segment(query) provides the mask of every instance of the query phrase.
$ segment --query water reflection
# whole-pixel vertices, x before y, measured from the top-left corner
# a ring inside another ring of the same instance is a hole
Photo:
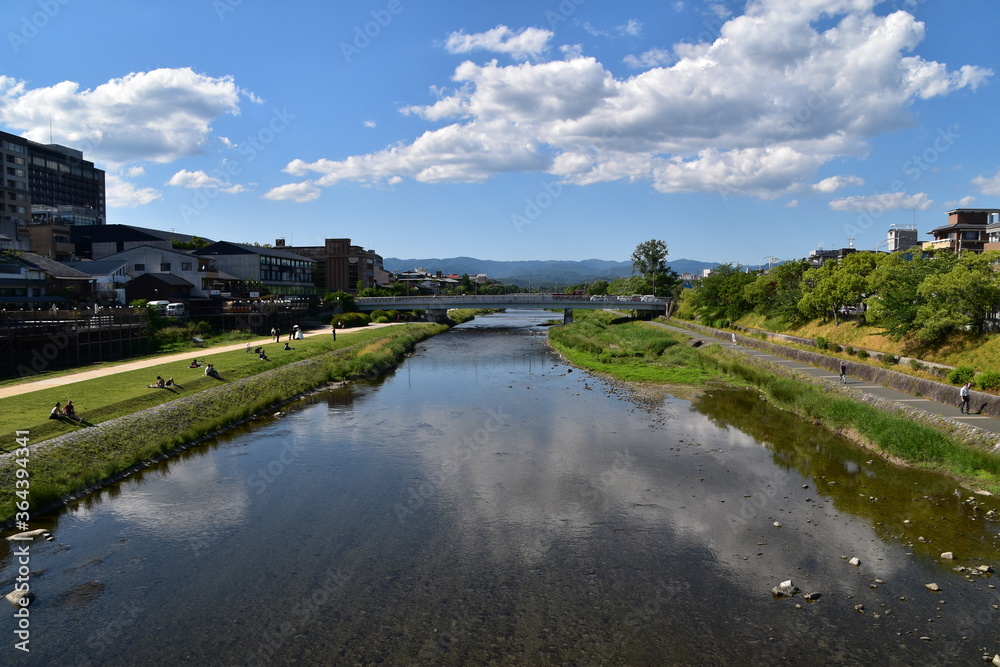
[[[969,626],[985,637],[993,632],[969,617],[994,601],[984,579],[967,582],[929,557],[946,541],[965,557],[984,552],[989,529],[947,490],[927,492],[936,477],[892,468],[761,402],[751,391],[714,391],[696,400],[639,400],[610,383],[568,367],[546,348],[539,314],[510,314],[478,320],[422,344],[392,377],[320,393],[287,407],[285,418],[258,420],[197,450],[76,504],[57,518],[56,542],[36,545],[38,644],[36,664],[74,664],[81,653],[93,664],[371,664],[774,664],[822,654],[824,663],[922,664],[928,653],[913,630],[928,634],[955,661],[979,656],[958,638]],[[774,601],[768,591],[787,577],[824,597],[796,611],[793,601]],[[130,622],[119,640],[87,644],[94,631],[111,627],[127,603],[142,609],[142,623]],[[922,584],[939,574],[949,589],[947,613],[938,612]],[[7,558],[2,576],[9,585],[17,567]],[[910,548],[911,531],[931,540]],[[840,556],[858,556],[863,565],[853,569]],[[0,632],[9,631],[12,618],[0,618]]]

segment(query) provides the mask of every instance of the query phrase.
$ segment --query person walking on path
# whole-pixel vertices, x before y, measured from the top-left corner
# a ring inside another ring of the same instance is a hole
[[[731,336],[731,340],[733,345],[736,345],[737,343],[737,337],[735,333],[732,333]]]
[[[847,381],[847,368],[846,361],[842,360],[840,364],[840,382],[846,385]]]
[[[971,382],[965,384],[960,390],[960,410],[962,414],[970,414],[969,408],[970,404],[970,392]]]
[[[334,326],[330,329],[332,329],[332,334],[334,343],[336,340],[336,326]]]

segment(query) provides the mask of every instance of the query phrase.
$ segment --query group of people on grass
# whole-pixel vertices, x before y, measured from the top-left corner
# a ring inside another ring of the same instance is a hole
[[[66,402],[65,406],[61,406],[61,402],[57,402],[50,413],[49,419],[68,419],[77,422],[82,422],[81,418],[77,416],[72,400]]]

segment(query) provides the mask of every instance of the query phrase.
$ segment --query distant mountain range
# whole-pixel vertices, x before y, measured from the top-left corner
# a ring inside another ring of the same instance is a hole
[[[412,259],[384,258],[385,270],[396,272],[420,268],[432,273],[440,271],[444,274],[473,275],[484,272],[492,279],[502,280],[520,284],[567,286],[602,279],[609,281],[633,275],[631,261],[624,262],[593,259],[574,261],[544,260],[512,261],[485,260],[468,257]],[[719,263],[682,259],[668,261],[668,266],[679,274],[687,272],[700,273],[703,268],[715,268]]]

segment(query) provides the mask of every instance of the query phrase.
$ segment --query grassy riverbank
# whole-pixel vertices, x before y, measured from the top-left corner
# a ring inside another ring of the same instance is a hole
[[[882,455],[914,466],[948,473],[987,487],[994,493],[1000,493],[1000,457],[986,450],[986,442],[949,422],[892,404],[871,405],[861,400],[861,393],[788,372],[715,345],[695,349],[683,344],[685,337],[673,334],[649,324],[636,322],[615,323],[611,313],[600,312],[582,317],[574,325],[550,329],[550,342],[573,363],[621,380],[670,385],[683,384],[699,386],[718,380],[755,387],[763,392],[772,404],[844,435]]]
[[[711,346],[700,352],[707,364],[762,391],[773,404],[844,435],[884,456],[915,467],[943,472],[987,487],[992,493],[1000,493],[1000,457],[987,450],[993,439],[979,436],[948,421],[885,401],[872,405],[860,399],[860,392],[789,372],[717,346]]]
[[[238,380],[313,357],[382,338],[387,334],[384,328],[355,330],[334,340],[327,336],[311,336],[299,341],[289,341],[292,350],[283,350],[284,342],[264,345],[269,361],[260,360],[257,354],[247,353],[242,349],[223,352],[204,350],[193,353],[182,362],[170,361],[151,367],[112,374],[99,378],[7,397],[0,399],[0,434],[27,429],[35,442],[62,435],[145,409],[159,405],[218,386],[221,382],[204,375],[203,368],[188,368],[190,361],[196,357],[203,363],[212,363],[221,375],[223,383]],[[84,424],[48,419],[49,412],[56,402],[64,403],[71,399],[75,403],[77,414],[84,420]],[[158,376],[175,379],[175,386],[152,390],[148,386]],[[9,451],[14,447],[12,442],[0,442],[0,451]]]
[[[98,407],[80,415],[87,419],[106,417],[98,426],[81,428],[34,448],[24,465],[30,476],[30,502],[35,512],[73,493],[89,488],[158,456],[269,409],[294,396],[332,381],[365,377],[376,377],[392,369],[417,342],[448,329],[444,324],[409,324],[362,332],[344,338],[337,350],[331,338],[294,341],[295,351],[309,358],[284,358],[285,364],[261,373],[264,362],[241,351],[213,355],[210,360],[218,366],[224,381],[209,379],[193,368],[189,371],[197,376],[183,381],[183,395],[148,389],[140,378],[122,378],[139,372],[143,379],[163,374],[152,368],[74,384],[73,393],[101,403]],[[3,399],[0,403],[10,441],[2,443],[9,450],[15,446],[12,430],[26,431],[32,445],[42,440],[49,420],[35,416],[39,394],[51,391],[66,392],[66,387]],[[9,455],[0,460],[0,523],[14,516],[18,462]],[[137,384],[144,391],[134,392]],[[177,380],[180,371],[171,373]]]
[[[568,326],[559,326],[549,329],[549,339],[552,345],[576,365],[626,381],[670,385],[701,386],[719,378],[717,370],[704,364],[697,350],[685,344],[687,338],[647,322],[631,321],[608,311],[581,311],[575,314],[576,322]]]

